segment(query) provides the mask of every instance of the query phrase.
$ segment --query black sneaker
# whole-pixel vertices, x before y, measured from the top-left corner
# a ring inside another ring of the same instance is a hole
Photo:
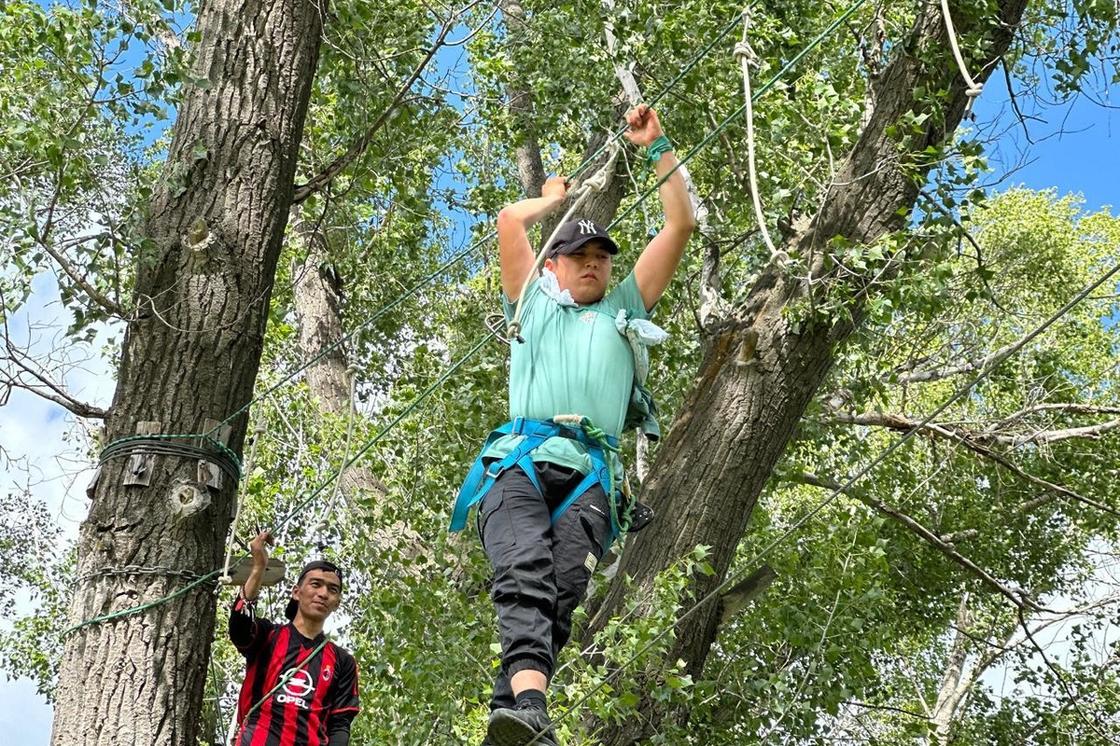
[[[501,708],[491,712],[486,739],[495,746],[527,746],[531,743],[535,746],[558,746],[550,719],[544,710],[534,707],[524,707],[516,709]]]

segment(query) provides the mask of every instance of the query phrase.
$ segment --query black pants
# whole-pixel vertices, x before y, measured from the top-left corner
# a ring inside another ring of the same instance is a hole
[[[583,478],[578,472],[549,463],[538,463],[535,471],[544,492],[543,496],[519,467],[505,471],[483,498],[478,514],[479,532],[494,574],[491,596],[497,611],[502,646],[502,666],[495,682],[491,709],[515,705],[509,678],[520,670],[536,670],[551,678],[557,655],[571,635],[571,616],[583,598],[595,564],[601,558],[610,537],[610,511],[604,491],[597,484],[582,495],[551,525],[550,514]]]

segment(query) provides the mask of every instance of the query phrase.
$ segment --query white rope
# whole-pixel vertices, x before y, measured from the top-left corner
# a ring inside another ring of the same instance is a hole
[[[533,264],[524,281],[510,322],[507,327],[507,338],[511,341],[516,340],[520,342],[524,341],[520,336],[521,326],[520,319],[525,296],[529,286],[539,273],[547,251],[562,227],[583,204],[592,192],[602,192],[608,184],[621,148],[617,140],[612,140],[608,146],[608,160],[593,176],[585,180],[576,188],[574,202],[557,223],[547,241],[543,242]]]
[[[982,93],[983,83],[977,83],[970,75],[965,64],[958,42],[957,34],[955,30],[947,0],[941,0],[941,8],[951,48],[957,65],[961,74],[967,85],[966,94],[968,101],[965,112],[971,111],[974,100]]]
[[[234,496],[235,506],[235,513],[226,544],[226,553],[220,582],[227,583],[233,582],[229,573],[233,546],[237,533],[242,504],[241,496],[242,488],[248,482],[253,470],[257,446],[265,429],[263,422],[259,417],[253,431],[254,435],[243,473],[242,483],[236,491]]]
[[[790,258],[784,250],[777,249],[767,228],[757,181],[757,171],[755,159],[755,139],[753,121],[753,106],[750,79],[750,66],[756,62],[756,57],[748,42],[750,22],[750,12],[749,7],[743,10],[743,39],[735,46],[733,56],[741,65],[744,86],[748,171],[752,201],[756,219],[764,242],[770,253],[770,262],[781,268]]]

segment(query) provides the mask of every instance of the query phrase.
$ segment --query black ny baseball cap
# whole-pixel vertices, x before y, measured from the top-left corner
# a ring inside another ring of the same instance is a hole
[[[309,572],[315,570],[322,570],[336,573],[339,577],[340,585],[343,580],[343,574],[340,568],[335,564],[326,560],[313,560],[305,565],[302,569],[297,579],[296,585],[298,586]],[[298,602],[293,598],[289,600],[285,610],[285,617],[293,621],[298,610]]]
[[[549,257],[553,257],[559,254],[571,254],[590,241],[598,241],[606,251],[613,255],[619,253],[619,247],[607,234],[606,230],[590,219],[580,219],[566,222],[560,228],[545,254]]]

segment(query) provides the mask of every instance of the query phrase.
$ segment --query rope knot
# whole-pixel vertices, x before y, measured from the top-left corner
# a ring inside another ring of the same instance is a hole
[[[749,63],[757,65],[757,57],[749,43],[745,41],[736,42],[733,52],[733,58],[738,62],[742,63],[744,60]]]
[[[606,189],[614,170],[614,165],[621,150],[618,140],[612,140],[608,146],[608,157],[603,166],[592,176],[582,182],[577,188],[577,194],[581,195],[590,191],[601,192]]]

